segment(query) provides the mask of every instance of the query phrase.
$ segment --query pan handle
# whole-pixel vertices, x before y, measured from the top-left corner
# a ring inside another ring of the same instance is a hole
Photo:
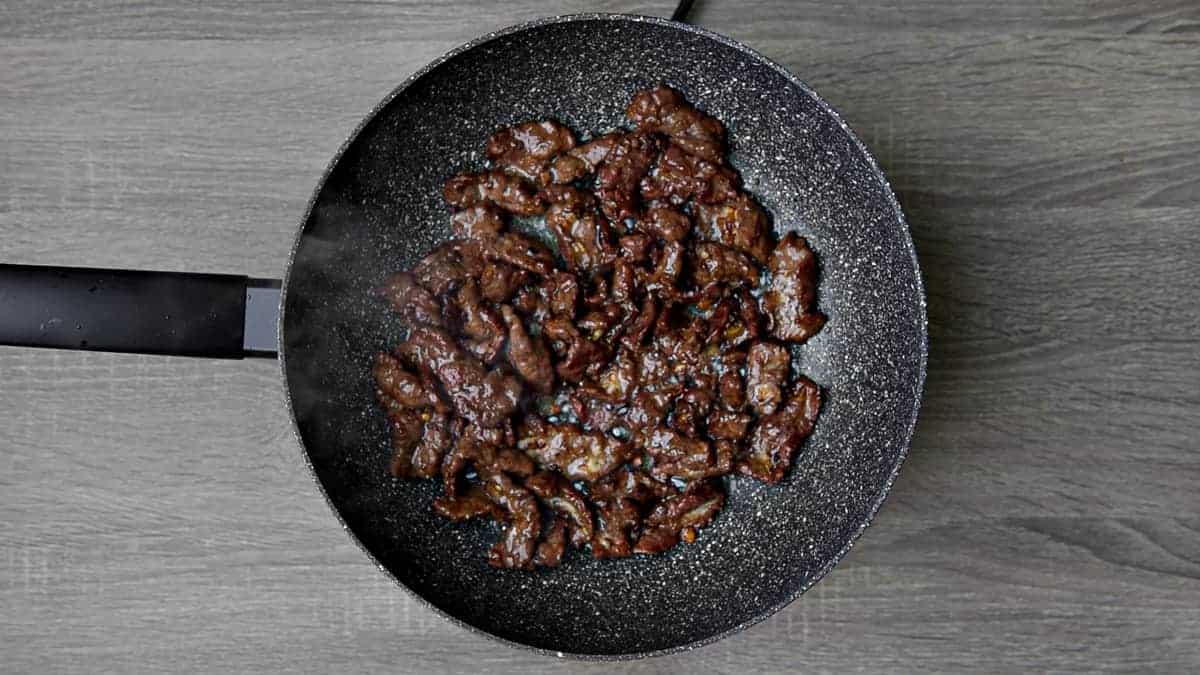
[[[671,21],[685,22],[688,14],[692,8],[695,0],[680,0],[680,1],[671,16]]]
[[[275,356],[280,285],[278,281],[253,279],[246,276],[0,264],[0,345],[227,358],[251,356]]]

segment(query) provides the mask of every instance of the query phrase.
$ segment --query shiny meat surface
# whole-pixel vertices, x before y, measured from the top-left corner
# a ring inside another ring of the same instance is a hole
[[[508,358],[515,371],[536,391],[544,393],[550,392],[554,385],[555,375],[550,356],[539,335],[532,338],[528,333],[523,321],[510,306],[504,305],[500,308],[505,323],[508,327]]]
[[[769,228],[766,213],[747,195],[741,192],[728,201],[713,205],[698,203],[696,209],[698,227],[704,238],[718,242],[741,251],[752,258],[759,264],[766,264],[771,251],[770,241],[767,236]]]
[[[724,158],[724,127],[668,87],[637,93],[625,111],[634,129],[612,131],[578,145],[574,131],[555,121],[532,121],[501,128],[486,141],[487,168],[451,177],[444,185],[453,236],[408,270],[386,276],[375,291],[408,334],[369,363],[377,400],[386,420],[391,454],[380,458],[398,478],[440,480],[443,492],[431,505],[436,514],[467,527],[498,527],[501,534],[485,555],[489,566],[517,570],[559,566],[584,553],[599,559],[658,554],[694,541],[723,508],[730,480],[782,481],[820,412],[821,389],[792,368],[790,348],[818,332],[826,318],[815,311],[816,261],[805,240],[791,232],[776,243],[767,212],[740,187],[740,178]],[[533,216],[543,216],[546,235],[529,230]]]
[[[409,361],[426,364],[436,376],[458,414],[469,421],[483,427],[496,427],[517,409],[522,387],[516,379],[498,370],[487,371],[479,361],[465,352],[447,332],[429,327],[419,327],[410,332],[409,339],[400,345],[399,350]]]
[[[641,186],[643,199],[665,201],[679,206],[690,200],[695,200],[697,206],[722,202],[737,198],[737,174],[727,166],[702,159],[687,152],[677,145],[671,144],[661,155],[648,176],[643,179]]]
[[[801,376],[794,382],[786,403],[783,408],[771,415],[759,419],[745,453],[738,460],[736,466],[738,472],[769,483],[779,482],[791,463],[792,457],[799,446],[813,431],[821,404],[820,390],[813,382]]]
[[[782,401],[784,387],[790,367],[790,355],[784,347],[773,343],[760,342],[752,345],[748,353],[746,364],[746,390],[750,405],[758,415],[763,416],[774,413]]]
[[[418,284],[411,273],[401,272],[389,277],[377,291],[403,319],[409,325],[427,324],[437,326],[441,321],[441,307],[433,293]]]
[[[609,225],[595,207],[595,197],[589,192],[565,186],[554,186],[546,191],[550,204],[546,216],[546,224],[556,238],[559,252],[569,268],[576,270],[589,270],[612,263],[616,259],[617,252]]]
[[[816,288],[816,260],[806,241],[790,231],[776,246],[771,256],[769,265],[771,280],[768,289],[763,297],[764,305],[771,318],[771,333],[779,339],[792,342],[804,343],[824,326],[826,318],[814,309]]]
[[[537,181],[552,159],[562,153],[575,147],[575,138],[570,129],[555,121],[542,121],[518,124],[499,130],[488,139],[485,150],[487,156],[494,165],[514,173],[529,181]]]
[[[597,194],[603,214],[612,222],[620,223],[639,214],[640,184],[649,171],[661,144],[652,134],[631,134],[620,139],[608,153],[597,172]]]
[[[611,133],[596,138],[572,149],[556,158],[540,178],[541,183],[567,184],[581,179],[594,173],[597,167],[625,134],[619,133]]]
[[[504,223],[500,212],[493,204],[479,204],[456,211],[451,218],[452,231],[458,239],[476,239],[483,240],[498,235],[504,228]]]
[[[626,109],[626,114],[639,131],[653,131],[667,135],[671,141],[688,153],[709,162],[723,163],[724,128],[720,121],[698,110],[686,102],[678,91],[661,85],[654,89],[637,93]]]
[[[474,174],[463,174],[450,179],[444,187],[444,198],[450,205],[462,208],[491,204],[511,213],[521,215],[534,215],[544,211],[544,205],[535,188],[518,177],[499,170],[492,170]]]
[[[735,287],[743,285],[758,286],[760,269],[744,254],[732,248],[713,242],[701,242],[695,245],[694,269],[693,273],[697,284],[702,286],[717,283]]]
[[[600,479],[626,462],[632,455],[633,445],[598,431],[589,431],[573,424],[549,424],[536,417],[531,417],[516,446],[531,457],[541,468],[557,471],[572,480],[594,481]]]

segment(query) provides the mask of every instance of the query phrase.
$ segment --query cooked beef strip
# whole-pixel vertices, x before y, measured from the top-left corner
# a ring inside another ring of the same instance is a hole
[[[800,375],[792,385],[787,401],[781,409],[771,415],[760,418],[752,434],[747,452],[737,460],[736,467],[738,472],[765,482],[774,483],[780,481],[790,465],[793,455],[805,438],[812,433],[821,404],[820,389],[810,380]]]
[[[458,414],[469,421],[484,427],[496,427],[515,411],[521,395],[521,385],[516,379],[498,370],[487,371],[479,361],[459,348],[452,337],[443,330],[427,327],[418,327],[410,332],[409,339],[400,346],[401,352],[410,360],[429,364]]]
[[[757,342],[750,347],[746,363],[746,390],[750,405],[759,416],[765,416],[774,413],[783,400],[783,389],[788,376],[791,358],[786,348],[780,345],[767,342]]]
[[[498,130],[487,141],[485,152],[494,165],[511,171],[530,181],[538,181],[552,159],[561,153],[575,147],[575,138],[570,129],[555,121],[521,123]]]
[[[460,174],[447,181],[443,193],[445,201],[455,207],[467,208],[479,205],[493,204],[503,210],[514,214],[527,216],[536,215],[544,211],[545,205],[534,187],[518,176],[508,174],[498,169],[470,174]]]
[[[535,416],[529,416],[520,435],[517,446],[544,468],[557,471],[572,480],[593,481],[606,475],[619,467],[630,458],[633,449],[632,445],[600,432],[585,430],[574,424],[550,424]]]
[[[555,158],[549,168],[541,174],[540,181],[544,184],[566,184],[574,182],[594,173],[597,167],[605,158],[614,146],[623,138],[624,134],[617,132],[603,135],[573,148]]]
[[[440,325],[442,308],[434,294],[417,283],[412,274],[407,272],[400,272],[389,277],[377,291],[403,319],[409,325],[427,324],[436,326]]]
[[[555,374],[552,362],[540,335],[531,337],[526,330],[523,320],[507,305],[502,305],[501,310],[503,320],[508,327],[508,359],[517,373],[536,391],[547,394],[554,386]]]
[[[768,221],[765,212],[746,193],[738,193],[734,198],[719,204],[697,204],[695,208],[698,228],[704,238],[721,243],[745,253],[760,265],[768,262],[772,247]]]
[[[693,200],[699,205],[718,203],[734,198],[737,194],[737,174],[730,168],[690,154],[678,145],[671,143],[661,155],[649,174],[640,183],[641,195],[644,200],[668,202],[673,205],[678,206]]]
[[[790,231],[777,244],[771,256],[769,266],[771,277],[770,284],[763,297],[763,304],[771,318],[770,333],[780,340],[803,343],[822,328],[826,320],[823,314],[815,311],[816,269],[815,257],[804,239]]]
[[[678,91],[664,86],[637,93],[626,110],[626,114],[639,131],[654,131],[668,135],[673,143],[689,153],[710,162],[721,163],[723,156],[724,127],[718,120],[701,112],[687,103]]]
[[[622,223],[627,219],[636,218],[640,209],[639,184],[647,174],[659,151],[660,142],[652,134],[632,134],[619,139],[600,165],[597,174],[597,196],[604,214],[611,222]]]

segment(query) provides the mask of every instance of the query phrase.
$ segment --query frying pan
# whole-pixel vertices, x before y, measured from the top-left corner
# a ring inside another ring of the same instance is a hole
[[[651,17],[587,14],[537,20],[480,37],[423,68],[387,96],[350,135],[315,189],[292,250],[279,307],[278,355],[295,431],[317,483],[346,529],[378,565],[428,605],[466,628],[545,653],[593,658],[622,658],[677,651],[711,642],[763,619],[805,592],[841,559],[878,510],[908,450],[923,387],[927,346],[925,305],[918,264],[901,209],[874,159],[837,113],[794,75],[738,42],[690,25]],[[373,402],[371,355],[396,344],[402,329],[370,293],[388,274],[413,263],[450,234],[440,186],[450,174],[481,166],[480,147],[499,124],[553,117],[578,130],[599,130],[623,124],[622,108],[634,91],[667,82],[728,126],[732,160],[747,189],[771,212],[776,233],[795,230],[807,237],[820,260],[819,307],[830,318],[824,332],[797,350],[795,366],[822,386],[827,397],[820,419],[786,479],[776,486],[732,478],[726,507],[695,543],[658,556],[599,561],[579,553],[559,568],[528,573],[489,569],[483,552],[497,534],[488,523],[451,523],[430,512],[438,487],[433,481],[399,481],[389,476],[386,424]],[[14,266],[0,267],[0,344],[231,357],[274,354],[276,284],[242,277]]]

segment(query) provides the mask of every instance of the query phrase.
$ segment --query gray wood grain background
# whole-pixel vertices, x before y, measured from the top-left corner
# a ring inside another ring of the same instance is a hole
[[[668,672],[1137,670],[1200,670],[1200,118],[1200,6],[1194,1],[921,0],[877,3],[702,0],[693,20],[753,46],[790,67],[841,110],[881,159],[909,215],[929,287],[932,347],[927,395],[911,458],[877,522],[843,563],[799,602],[747,632],[681,656],[613,665],[565,663],[502,647],[457,628],[414,603],[371,565],[341,530],[307,475],[284,415],[276,365],[0,348],[0,671],[133,671]],[[669,14],[671,1],[571,0],[328,2],[5,1],[0,14],[0,261],[280,274],[294,229],[323,166],[361,115],[406,75],[442,52],[480,33],[536,16],[590,10]]]

